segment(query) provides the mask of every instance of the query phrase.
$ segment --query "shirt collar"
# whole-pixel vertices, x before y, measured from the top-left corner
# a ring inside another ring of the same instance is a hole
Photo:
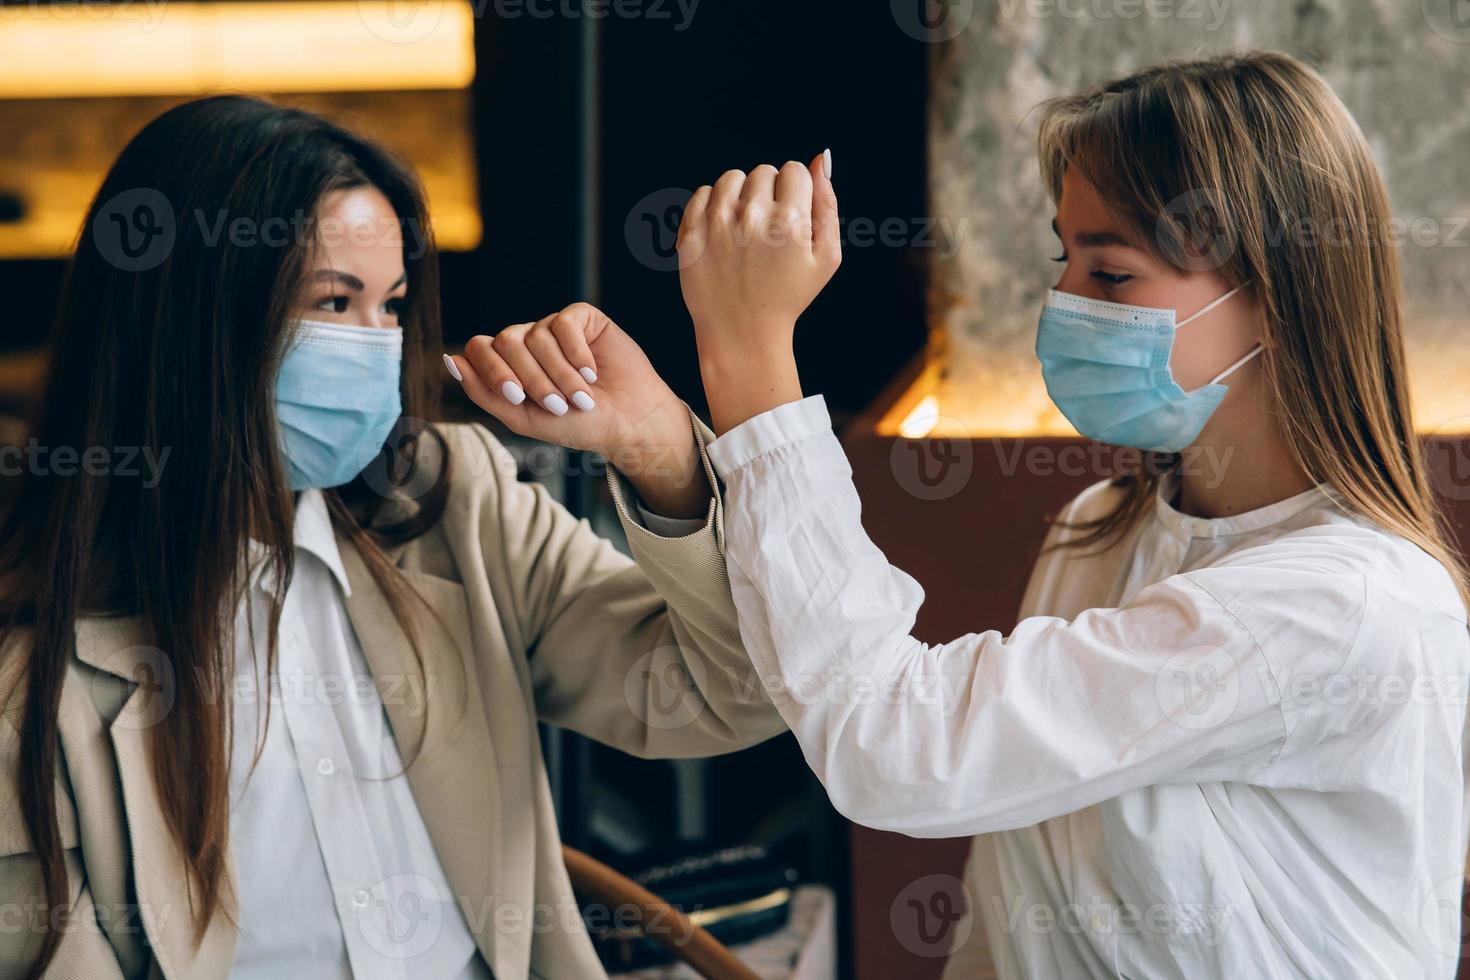
[[[345,598],[351,596],[351,589],[333,529],[324,496],[318,488],[301,491],[296,502],[293,535],[294,544],[298,550],[306,552],[322,562],[329,570],[341,588]],[[259,565],[265,554],[264,545],[252,538],[249,542],[249,551],[252,564]],[[268,567],[262,567],[256,584],[268,591],[274,588],[274,579]]]
[[[1159,481],[1155,504],[1155,516],[1157,521],[1172,533],[1184,537],[1211,538],[1256,531],[1282,522],[1315,505],[1335,502],[1334,492],[1327,484],[1319,484],[1296,495],[1253,510],[1222,518],[1203,518],[1184,514],[1170,503],[1178,489],[1179,479],[1177,472],[1171,472]]]

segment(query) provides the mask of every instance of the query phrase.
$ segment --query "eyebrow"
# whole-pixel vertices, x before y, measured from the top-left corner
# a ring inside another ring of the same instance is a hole
[[[354,291],[360,292],[365,289],[365,285],[361,279],[349,273],[333,269],[316,270],[313,276],[313,281],[330,281],[337,282]],[[406,271],[389,287],[389,291],[396,289],[406,281]]]
[[[1098,247],[1117,246],[1131,248],[1137,248],[1134,244],[1119,234],[1112,232],[1088,231],[1078,233],[1076,237],[1077,243],[1080,247]],[[1054,218],[1051,223],[1052,228],[1058,239],[1062,237],[1057,220]]]

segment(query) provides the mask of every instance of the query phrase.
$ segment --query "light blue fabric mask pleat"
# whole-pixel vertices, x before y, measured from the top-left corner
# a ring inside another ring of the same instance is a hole
[[[1229,389],[1218,382],[1259,351],[1259,347],[1210,383],[1187,393],[1174,380],[1169,364],[1176,330],[1228,299],[1247,284],[1241,284],[1176,326],[1174,311],[1100,301],[1050,290],[1040,316],[1036,347],[1048,393],[1061,412],[1082,435],[1108,443],[1161,452],[1178,452],[1194,441]]]
[[[347,484],[377,456],[401,413],[400,384],[402,345],[402,328],[368,328],[299,319],[291,326],[292,334],[276,380],[276,412],[292,489],[327,488]]]

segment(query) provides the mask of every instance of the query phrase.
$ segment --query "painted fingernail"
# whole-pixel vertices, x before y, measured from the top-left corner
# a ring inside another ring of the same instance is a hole
[[[544,407],[553,414],[557,416],[561,416],[566,414],[568,410],[568,406],[565,400],[558,394],[547,395],[543,402]]]
[[[579,368],[579,372],[584,379],[590,384],[596,383],[597,379],[597,375],[593,369],[586,367]]]
[[[454,361],[448,354],[444,354],[443,359],[447,370],[456,381],[462,382],[463,378],[461,373]]]
[[[824,151],[824,173],[827,179],[831,180],[833,171],[832,156],[832,152],[829,148]]]
[[[592,398],[586,392],[578,391],[572,395],[571,400],[574,405],[579,409],[585,412],[590,412],[595,408],[595,404]]]
[[[503,383],[500,390],[504,397],[513,405],[520,405],[525,399],[525,393],[519,384],[513,381],[508,381]]]

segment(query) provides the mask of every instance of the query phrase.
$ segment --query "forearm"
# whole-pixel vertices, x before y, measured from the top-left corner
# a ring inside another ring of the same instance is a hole
[[[765,348],[756,347],[734,350],[700,341],[700,364],[703,383],[710,409],[714,431],[720,436],[751,418],[784,404],[800,400],[803,396],[794,354],[790,342],[784,342]]]
[[[1121,608],[1087,610],[1072,620],[1032,615],[1005,636],[984,625],[945,644],[924,644],[911,635],[925,595],[916,580],[892,565],[867,534],[851,468],[819,397],[763,414],[712,443],[708,450],[724,489],[727,566],[747,652],[810,765],[839,810],[859,824],[916,836],[964,836],[1034,824],[1140,787],[1171,781],[1247,781],[1279,755],[1286,734],[1272,669],[1249,628],[1194,577],[1176,576],[1152,586]],[[1176,681],[1197,651],[1207,652],[1210,683],[1229,693],[1200,714],[1200,686]],[[1251,569],[1216,572],[1218,592],[1236,595]]]

